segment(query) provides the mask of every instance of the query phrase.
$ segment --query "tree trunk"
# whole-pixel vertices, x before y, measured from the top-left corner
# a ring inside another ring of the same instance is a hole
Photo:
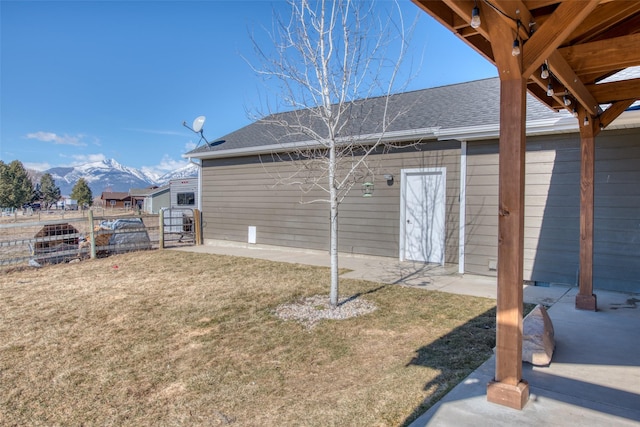
[[[330,151],[329,167],[330,193],[330,256],[331,274],[330,303],[332,308],[337,307],[338,301],[338,287],[339,283],[338,276],[338,204],[337,191],[335,182],[336,164],[336,155],[335,144],[332,144]]]

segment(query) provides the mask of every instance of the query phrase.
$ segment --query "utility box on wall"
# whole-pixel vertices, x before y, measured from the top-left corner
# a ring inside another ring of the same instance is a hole
[[[257,230],[256,226],[249,226],[248,229],[248,243],[251,244],[256,244],[257,240]]]

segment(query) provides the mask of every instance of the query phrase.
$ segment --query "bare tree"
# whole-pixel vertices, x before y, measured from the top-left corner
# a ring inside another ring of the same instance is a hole
[[[383,150],[387,145],[387,132],[392,123],[403,111],[393,104],[392,92],[399,90],[396,86],[400,73],[400,66],[405,55],[408,37],[414,25],[406,29],[398,2],[385,1],[381,6],[370,0],[287,0],[292,13],[286,20],[276,16],[273,29],[270,33],[272,46],[261,46],[254,38],[254,45],[261,63],[260,67],[253,67],[258,74],[278,82],[278,108],[290,111],[280,114],[269,114],[260,121],[279,129],[273,136],[282,142],[305,141],[288,151],[288,156],[298,164],[297,172],[281,181],[300,185],[302,189],[321,188],[327,196],[314,202],[326,202],[330,210],[330,249],[331,271],[330,304],[335,308],[338,303],[338,214],[340,204],[352,188],[372,173],[367,162],[369,154]]]

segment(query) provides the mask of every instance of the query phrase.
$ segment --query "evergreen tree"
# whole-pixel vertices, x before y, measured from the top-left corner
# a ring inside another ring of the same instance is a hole
[[[43,197],[42,198],[42,193],[40,189],[41,185],[40,183],[36,183],[34,187],[34,190],[32,194],[31,201],[32,202],[41,201]]]
[[[25,204],[31,202],[34,192],[33,185],[24,167],[20,161],[15,160],[8,164],[0,161],[0,207],[19,208]]]
[[[79,178],[72,190],[71,194],[71,198],[77,200],[79,206],[87,205],[91,206],[93,202],[93,197],[92,192],[84,178]]]
[[[41,178],[39,187],[40,197],[44,203],[46,209],[59,200],[61,196],[60,188],[55,185],[55,181],[50,173],[45,173]]]

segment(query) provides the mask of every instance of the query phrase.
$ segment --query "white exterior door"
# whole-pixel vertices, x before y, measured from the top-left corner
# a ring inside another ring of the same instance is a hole
[[[402,171],[401,230],[401,259],[432,263],[444,264],[445,240],[446,168],[429,168],[427,169],[410,169]]]

